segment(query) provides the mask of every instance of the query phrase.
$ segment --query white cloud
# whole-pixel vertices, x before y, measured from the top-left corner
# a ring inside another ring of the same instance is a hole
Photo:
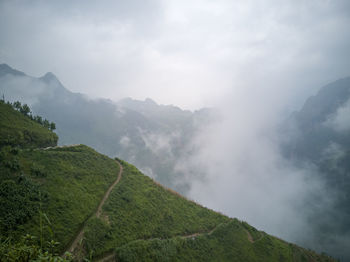
[[[337,112],[328,118],[324,124],[338,132],[348,132],[350,129],[350,101],[346,102],[343,107],[338,108]]]
[[[105,1],[98,3],[91,1],[62,1],[58,3],[38,1],[23,4],[16,1],[1,1],[0,6],[0,51],[3,62],[36,76],[52,70],[69,89],[91,95],[116,99],[128,96],[140,99],[150,97],[163,104],[174,104],[187,108],[197,108],[204,105],[214,105],[233,90],[259,85],[263,88],[270,86],[285,96],[280,99],[281,103],[311,94],[315,87],[350,73],[349,54],[347,50],[350,40],[348,1],[256,1],[150,1]]]

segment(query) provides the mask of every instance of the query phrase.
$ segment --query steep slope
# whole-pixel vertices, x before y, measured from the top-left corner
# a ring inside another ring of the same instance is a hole
[[[161,186],[142,174],[133,166],[122,161],[124,167],[123,178],[112,192],[110,197],[103,208],[104,212],[102,216],[106,220],[92,221],[88,226],[88,231],[86,237],[86,244],[90,251],[93,251],[96,256],[112,250],[117,247],[137,239],[163,238],[167,238],[178,235],[186,235],[201,232],[205,232],[209,231],[221,223],[230,220],[224,216],[209,210],[187,200],[177,193],[165,189]],[[96,234],[96,225],[104,224],[104,226],[97,229],[105,231]],[[96,238],[97,234],[101,238]]]
[[[350,154],[350,76],[331,83],[325,86],[314,96],[307,99],[300,111],[294,113],[284,126],[288,126],[286,138],[288,137],[282,147],[285,156],[303,169],[305,166],[313,168],[309,178],[320,182],[324,185],[324,193],[328,201],[327,205],[323,206],[319,206],[318,202],[314,199],[310,199],[309,208],[311,212],[309,220],[312,221],[310,230],[314,233],[309,235],[308,246],[321,248],[345,261],[350,261],[350,252],[348,248],[350,242]]]
[[[112,192],[104,207],[101,218],[92,218],[87,222],[84,243],[87,252],[91,254],[98,261],[311,261],[335,261],[326,255],[321,256],[309,250],[304,249],[257,230],[246,223],[236,219],[232,219],[203,207],[182,197],[175,192],[165,188],[149,179],[128,163],[121,161],[124,167],[123,176],[120,182]]]
[[[255,233],[260,235],[257,239],[253,240],[250,232],[245,228],[248,226],[234,218],[227,223],[223,223],[219,225],[211,232],[189,237],[185,236],[179,236],[168,239],[162,239],[158,238],[149,240],[138,240],[129,243],[116,249],[116,261],[235,261],[239,262],[244,261],[259,261],[263,262],[267,261],[271,262],[278,261],[288,262],[297,261],[308,261],[313,262],[320,261],[334,261],[326,256],[321,256],[309,250],[303,249],[297,246],[283,241],[277,238],[270,236],[251,227],[248,228]]]
[[[343,119],[337,119],[337,115],[347,108],[349,107],[350,91],[350,77],[348,77],[331,83],[323,87],[316,95],[309,98],[302,107],[300,111],[294,113],[289,120],[289,125],[295,128],[294,140],[287,142],[293,143],[292,148],[290,145],[288,153],[293,157],[298,158],[306,158],[316,162],[321,158],[324,150],[332,142],[338,143],[350,148],[350,137],[348,132],[350,127],[345,125],[350,123],[350,119],[344,115],[347,113],[345,110]],[[344,124],[344,127],[338,126],[340,124]]]
[[[58,139],[57,135],[41,125],[33,121],[28,117],[15,110],[14,110],[12,106],[0,100],[0,147],[7,145],[15,146],[19,146],[29,148],[54,146],[57,145],[57,141]]]
[[[20,249],[10,246],[28,233],[37,237],[39,245],[54,252],[63,252],[76,239],[76,235],[83,229],[84,233],[82,254],[94,259],[105,258],[121,261],[177,261],[207,261],[211,260],[224,261],[277,261],[335,261],[325,256],[320,256],[314,253],[284,242],[257,230],[247,224],[207,209],[193,202],[187,200],[175,192],[164,188],[139,172],[134,166],[120,160],[123,166],[123,174],[120,180],[115,179],[120,170],[116,161],[105,156],[84,145],[29,149],[6,146],[1,149],[1,160],[16,160],[17,166],[0,165],[1,235],[11,237],[12,241],[0,241],[0,261],[8,261],[15,254],[25,257],[30,246]],[[56,242],[46,242],[52,239],[59,240],[60,244],[55,248]]]
[[[45,213],[50,222],[45,221],[45,233],[44,238],[48,241],[51,237],[62,243],[61,249],[67,244],[73,236],[79,229],[81,225],[97,207],[100,200],[110,184],[114,181],[119,168],[115,161],[105,156],[99,154],[90,148],[82,146],[76,146],[59,148],[31,150],[20,150],[16,155],[19,165],[18,170],[10,170],[5,167],[1,167],[1,186],[8,189],[16,186],[11,181],[17,182],[22,180],[23,176],[42,194],[41,200],[37,197],[33,199],[36,211],[30,220],[23,223],[16,224],[4,233],[13,234],[13,228],[16,235],[22,235],[28,233],[37,236],[39,231],[38,225],[40,213],[38,209],[40,204],[43,212]],[[14,216],[21,211],[17,205],[17,201],[8,202],[8,206],[2,215],[10,217]],[[3,198],[9,197],[4,193]],[[22,197],[26,198],[26,194]]]

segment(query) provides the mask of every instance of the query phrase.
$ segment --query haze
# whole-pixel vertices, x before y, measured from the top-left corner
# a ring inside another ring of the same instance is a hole
[[[139,99],[150,97],[163,104],[173,104],[189,109],[215,105],[224,96],[254,87],[274,89],[279,101],[285,103],[287,96],[293,106],[323,84],[347,75],[350,62],[348,48],[350,34],[348,29],[350,6],[349,1],[209,1],[98,1],[60,1],[55,3],[46,1],[11,1],[1,0],[0,5],[0,56],[2,61],[31,75],[38,76],[50,71],[54,72],[69,90],[86,93],[91,96],[118,99],[128,96]]]
[[[303,201],[311,196],[319,200],[317,207],[326,208],[332,203],[332,195],[321,194],[323,187],[323,181],[310,180],[310,176],[314,171],[311,166],[296,167],[281,157],[278,147],[277,127],[281,120],[300,107],[307,98],[328,82],[350,75],[350,2],[322,0],[304,1],[246,1],[152,1],[61,1],[57,2],[41,1],[4,1],[0,2],[0,61],[34,76],[40,76],[49,71],[54,72],[66,87],[72,91],[88,94],[91,98],[100,97],[116,101],[125,97],[144,99],[149,97],[162,104],[172,104],[191,110],[207,107],[215,107],[220,110],[221,120],[199,133],[191,146],[198,149],[197,153],[186,159],[179,161],[177,168],[191,173],[196,172],[202,176],[189,175],[188,179],[192,186],[189,196],[199,202],[225,214],[246,220],[261,229],[293,241],[305,241],[308,220]],[[347,106],[333,120],[337,128],[342,129],[350,127]],[[346,247],[348,238],[340,243]]]

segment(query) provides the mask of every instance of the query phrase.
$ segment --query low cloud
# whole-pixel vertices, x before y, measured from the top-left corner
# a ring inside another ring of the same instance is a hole
[[[340,133],[347,132],[350,130],[350,101],[347,101],[344,106],[340,107],[335,114],[331,115],[326,121],[324,124],[325,125]]]
[[[332,204],[333,197],[326,193],[323,181],[315,176],[316,168],[310,164],[305,164],[297,167],[292,163],[282,157],[279,146],[279,139],[278,128],[281,117],[278,113],[281,109],[277,105],[269,106],[269,100],[275,99],[272,93],[250,95],[243,91],[239,94],[233,94],[226,99],[227,103],[220,106],[222,120],[202,130],[197,139],[193,141],[193,148],[198,148],[190,157],[182,160],[181,166],[182,170],[190,170],[200,176],[188,176],[191,186],[189,197],[209,207],[222,212],[232,217],[237,217],[250,223],[259,229],[293,242],[304,243],[304,239],[312,233],[309,218],[319,209],[327,210]],[[249,100],[242,98],[249,96]]]

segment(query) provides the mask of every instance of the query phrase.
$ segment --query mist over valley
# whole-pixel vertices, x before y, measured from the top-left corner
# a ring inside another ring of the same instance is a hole
[[[106,1],[99,3],[91,1],[30,2],[0,1],[0,120],[0,169],[1,173],[0,196],[3,204],[0,223],[3,257],[18,256],[16,245],[36,248],[31,255],[49,252],[63,260],[120,261],[289,261],[350,261],[350,70],[350,6],[348,1],[234,1]],[[35,236],[36,240],[21,240],[27,233]],[[55,248],[42,239],[59,241]]]

